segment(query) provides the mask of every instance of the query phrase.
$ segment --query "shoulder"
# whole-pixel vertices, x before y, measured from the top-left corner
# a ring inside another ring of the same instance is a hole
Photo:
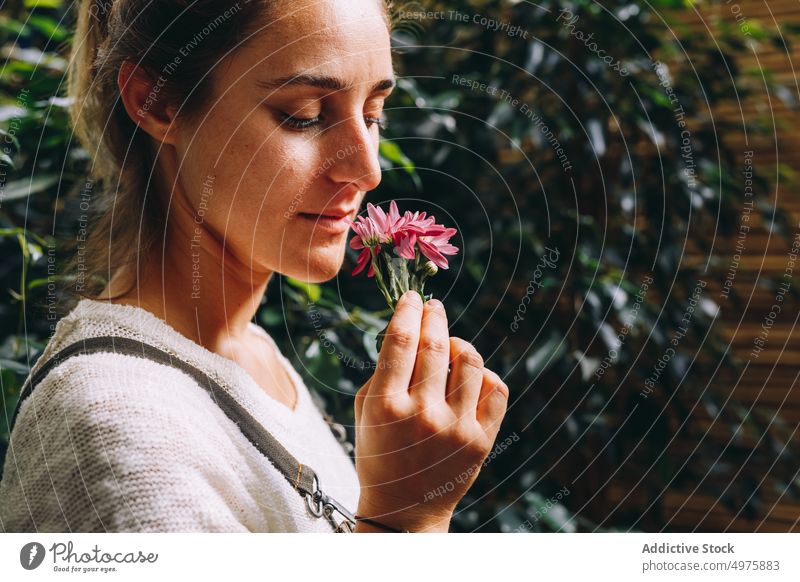
[[[181,371],[141,358],[119,354],[101,353],[71,357],[53,369],[22,406],[12,436],[4,477],[4,518],[23,523],[28,516],[15,515],[10,498],[22,494],[29,508],[31,525],[38,531],[243,531],[243,526],[231,509],[233,490],[223,491],[220,484],[237,480],[232,464],[234,451],[219,412],[206,392]]]
[[[31,395],[21,406],[18,423],[33,415],[39,424],[53,416],[77,422],[102,422],[118,424],[133,424],[132,428],[150,425],[169,416],[177,419],[184,418],[189,411],[195,414],[210,414],[213,403],[205,392],[192,378],[175,368],[136,356],[108,353],[97,353],[86,355],[76,355],[55,366],[33,391]]]

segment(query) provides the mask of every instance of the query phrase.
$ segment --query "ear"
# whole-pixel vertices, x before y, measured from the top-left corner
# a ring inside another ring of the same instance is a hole
[[[120,68],[117,81],[122,101],[128,115],[138,126],[157,141],[173,145],[176,130],[175,119],[175,108],[167,102],[166,96],[163,92],[166,80],[162,77],[155,79],[141,67],[136,65],[127,59]]]

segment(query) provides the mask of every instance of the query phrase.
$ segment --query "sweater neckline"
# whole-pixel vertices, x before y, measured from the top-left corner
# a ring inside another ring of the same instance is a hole
[[[288,419],[298,419],[307,405],[310,397],[302,379],[271,336],[263,328],[252,321],[248,323],[250,329],[268,341],[275,351],[278,360],[288,374],[296,392],[295,408],[291,408],[270,395],[262,388],[251,374],[236,362],[206,348],[181,333],[155,314],[139,306],[101,301],[84,297],[79,301],[70,315],[79,318],[87,317],[111,318],[118,323],[130,325],[136,331],[147,337],[156,339],[173,348],[179,356],[210,364],[213,368],[222,370],[225,376],[230,377],[240,376],[250,383],[255,392],[263,396],[272,408]]]

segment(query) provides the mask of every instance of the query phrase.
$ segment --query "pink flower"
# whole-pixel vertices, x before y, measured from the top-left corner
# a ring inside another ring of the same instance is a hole
[[[368,277],[374,277],[380,291],[390,308],[394,310],[402,294],[408,291],[415,291],[427,302],[433,294],[426,295],[424,289],[427,279],[436,274],[438,270],[448,268],[447,255],[455,255],[459,249],[448,242],[458,231],[435,223],[435,218],[423,212],[406,212],[401,216],[395,202],[391,200],[388,215],[383,209],[367,203],[367,215],[358,217],[349,223],[356,235],[350,240],[350,248],[360,251],[352,275],[357,275],[369,265]],[[377,335],[376,347],[380,351],[388,326]],[[390,250],[398,257],[390,256]]]
[[[384,244],[391,244],[398,256],[410,260],[417,259],[417,250],[440,268],[449,268],[445,255],[453,255],[459,250],[447,241],[457,232],[455,228],[446,228],[442,225],[436,224],[434,216],[427,216],[426,212],[415,212],[405,211],[401,217],[395,201],[391,201],[388,215],[383,209],[368,203],[367,208],[367,216],[359,216],[350,224],[356,235],[350,242],[350,247],[361,252],[357,259],[357,265],[351,274],[358,275],[369,263],[368,277],[375,276],[370,249],[377,255]]]
[[[401,220],[396,204],[393,200],[390,206],[390,212],[388,217],[380,207],[376,207],[370,203],[367,205],[368,217],[358,216],[355,221],[351,221],[351,228],[356,232],[356,236],[350,241],[350,247],[356,250],[362,249],[357,260],[357,265],[351,275],[358,275],[369,263],[368,277],[374,276],[374,269],[371,263],[371,255],[369,247],[373,247],[375,253],[379,253],[381,244],[392,242],[392,234],[396,226]]]

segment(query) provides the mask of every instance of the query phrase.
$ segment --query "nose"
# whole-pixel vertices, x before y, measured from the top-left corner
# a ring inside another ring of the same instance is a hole
[[[367,191],[372,190],[378,186],[381,180],[381,171],[378,155],[378,140],[360,117],[353,117],[329,129],[329,142],[332,149],[326,158],[334,160],[332,166],[328,173],[329,178],[343,186],[350,185],[360,191]]]

